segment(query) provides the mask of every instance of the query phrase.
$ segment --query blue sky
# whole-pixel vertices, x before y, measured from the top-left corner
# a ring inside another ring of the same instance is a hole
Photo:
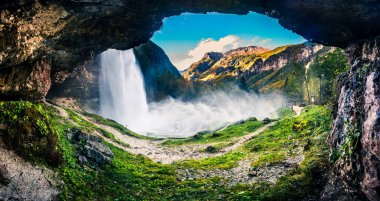
[[[279,24],[277,20],[263,15],[251,12],[247,15],[242,16],[229,14],[207,13],[209,14],[195,14],[185,13],[179,16],[175,16],[164,19],[164,24],[161,30],[157,31],[153,36],[152,41],[159,45],[166,53],[174,65],[181,70],[188,68],[193,63],[199,60],[206,52],[213,51],[224,52],[239,47],[254,45],[272,48],[284,45],[301,43],[305,41],[302,37],[285,29]]]

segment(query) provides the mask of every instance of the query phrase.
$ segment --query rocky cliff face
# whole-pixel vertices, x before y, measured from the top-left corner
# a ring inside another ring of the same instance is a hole
[[[337,107],[333,129],[330,138],[331,153],[334,160],[334,172],[347,188],[349,195],[363,199],[367,198],[373,201],[380,200],[380,106],[380,90],[379,85],[380,81],[379,48],[379,38],[376,38],[351,45],[347,50],[351,59],[352,67],[350,71],[340,78],[341,83],[338,89],[340,95],[337,101]],[[366,195],[361,195],[360,190]]]
[[[175,66],[171,62],[168,57],[162,49],[151,41],[134,48],[134,52],[142,72],[144,78],[144,82],[147,95],[148,101],[157,101],[169,96],[175,97],[179,95],[180,91],[181,82],[183,81],[181,75]]]
[[[184,81],[178,71],[173,65],[162,49],[152,42],[149,42],[134,48],[134,52],[141,69],[144,78],[144,82],[147,94],[148,101],[157,101],[170,96],[175,97],[181,93],[180,89],[181,85]],[[86,62],[70,73],[62,71],[53,78],[53,85],[48,95],[48,98],[65,97],[72,97],[82,102],[88,109],[95,110],[98,108],[99,100],[99,78],[101,66],[100,65],[100,58],[98,57]]]
[[[223,57],[223,53],[213,52],[208,52],[210,53],[206,53],[201,60],[193,64],[187,69],[183,72],[182,77],[183,75],[184,79],[193,81],[199,78],[201,75],[202,74],[208,70],[217,62]]]
[[[8,68],[0,69],[0,99],[4,100],[13,99],[43,100],[47,93],[50,88],[51,82],[50,73],[51,75],[51,60],[44,58],[39,60],[32,63],[25,62],[21,64]]]
[[[258,65],[254,64],[250,69],[251,73],[253,71],[251,70],[258,71],[264,71],[275,70],[283,67],[291,62],[297,62],[295,63],[305,62],[309,62],[316,53],[324,47],[321,45],[314,44],[308,43],[303,43],[305,44],[295,45],[286,47],[282,47],[278,48],[280,49],[284,48],[284,50],[278,53],[276,53],[264,60],[262,64],[259,63]]]

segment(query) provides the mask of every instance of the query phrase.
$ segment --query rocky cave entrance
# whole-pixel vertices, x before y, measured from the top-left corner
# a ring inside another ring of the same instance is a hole
[[[333,176],[330,180],[330,187],[338,198],[343,191],[363,199],[379,200],[379,134],[379,106],[379,77],[378,52],[380,28],[380,20],[379,3],[375,1],[348,1],[343,0],[333,1],[263,1],[235,0],[222,2],[213,0],[195,1],[153,1],[148,0],[134,1],[58,1],[46,0],[46,2],[28,1],[19,1],[5,2],[0,5],[1,17],[0,35],[1,43],[0,56],[1,73],[1,99],[15,99],[42,100],[52,85],[56,87],[65,79],[69,80],[76,75],[70,72],[81,63],[109,48],[128,49],[144,43],[151,37],[153,32],[161,27],[161,21],[164,17],[177,15],[184,12],[200,12],[214,11],[225,13],[245,14],[249,11],[254,11],[279,19],[281,25],[301,35],[310,41],[345,48],[352,66],[349,71],[340,77],[338,85],[339,99],[335,102],[334,123],[333,130],[329,137],[329,144],[333,158],[332,167]],[[342,151],[347,151],[348,155],[338,155]],[[29,24],[34,29],[29,29]]]
[[[177,138],[193,136],[198,133],[222,128],[228,125],[254,117],[260,120],[267,118],[278,118],[279,108],[294,107],[299,110],[306,105],[321,103],[320,95],[322,90],[326,98],[322,101],[327,101],[332,92],[325,89],[332,88],[332,74],[322,85],[315,69],[321,69],[313,61],[338,49],[307,42],[301,37],[283,28],[275,19],[259,14],[251,12],[246,15],[236,15],[215,13],[201,14],[184,13],[178,16],[166,18],[162,29],[156,32],[148,43],[125,51],[110,49],[98,55],[92,60],[75,70],[74,74],[60,85],[54,86],[48,95],[49,99],[66,98],[70,97],[74,100],[57,100],[61,103],[68,105],[76,101],[86,110],[114,120],[135,132],[146,135],[158,137],[173,137]],[[312,65],[312,73],[307,72]]]

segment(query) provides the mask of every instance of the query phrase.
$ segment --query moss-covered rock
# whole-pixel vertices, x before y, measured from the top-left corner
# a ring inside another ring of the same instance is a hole
[[[43,104],[34,104],[29,102],[19,101],[17,102],[0,102],[0,124],[4,125],[4,130],[0,138],[8,148],[15,151],[25,158],[32,161],[45,162],[53,166],[58,166],[64,162],[63,154],[61,149],[58,135],[51,125],[51,119],[53,112]]]

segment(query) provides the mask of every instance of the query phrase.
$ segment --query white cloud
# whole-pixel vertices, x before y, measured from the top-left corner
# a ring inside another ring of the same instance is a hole
[[[189,51],[186,57],[174,63],[174,64],[179,70],[183,70],[189,67],[194,63],[198,61],[202,58],[205,53],[213,51],[214,52],[221,52],[223,53],[229,50],[235,49],[239,47],[243,47],[253,45],[268,47],[272,47],[272,39],[268,38],[264,39],[256,36],[249,40],[244,40],[239,37],[235,35],[228,35],[217,40],[210,38],[200,41],[198,45],[193,49]]]
[[[175,64],[180,70],[186,69],[186,68],[190,67],[191,64],[198,61],[202,58],[205,53],[213,51],[216,52],[225,52],[232,49],[238,48],[241,44],[241,40],[238,36],[232,35],[228,35],[224,37],[217,40],[210,38],[200,41],[200,43],[193,49],[189,51],[187,57]]]
[[[251,41],[254,45],[261,46],[269,44],[273,41],[272,40],[271,38],[265,38],[263,39],[257,36],[256,36],[252,38]],[[269,46],[271,46],[270,44]]]
[[[271,39],[267,38],[269,39],[264,39],[258,42],[259,44],[264,45],[269,43],[273,40]]]

